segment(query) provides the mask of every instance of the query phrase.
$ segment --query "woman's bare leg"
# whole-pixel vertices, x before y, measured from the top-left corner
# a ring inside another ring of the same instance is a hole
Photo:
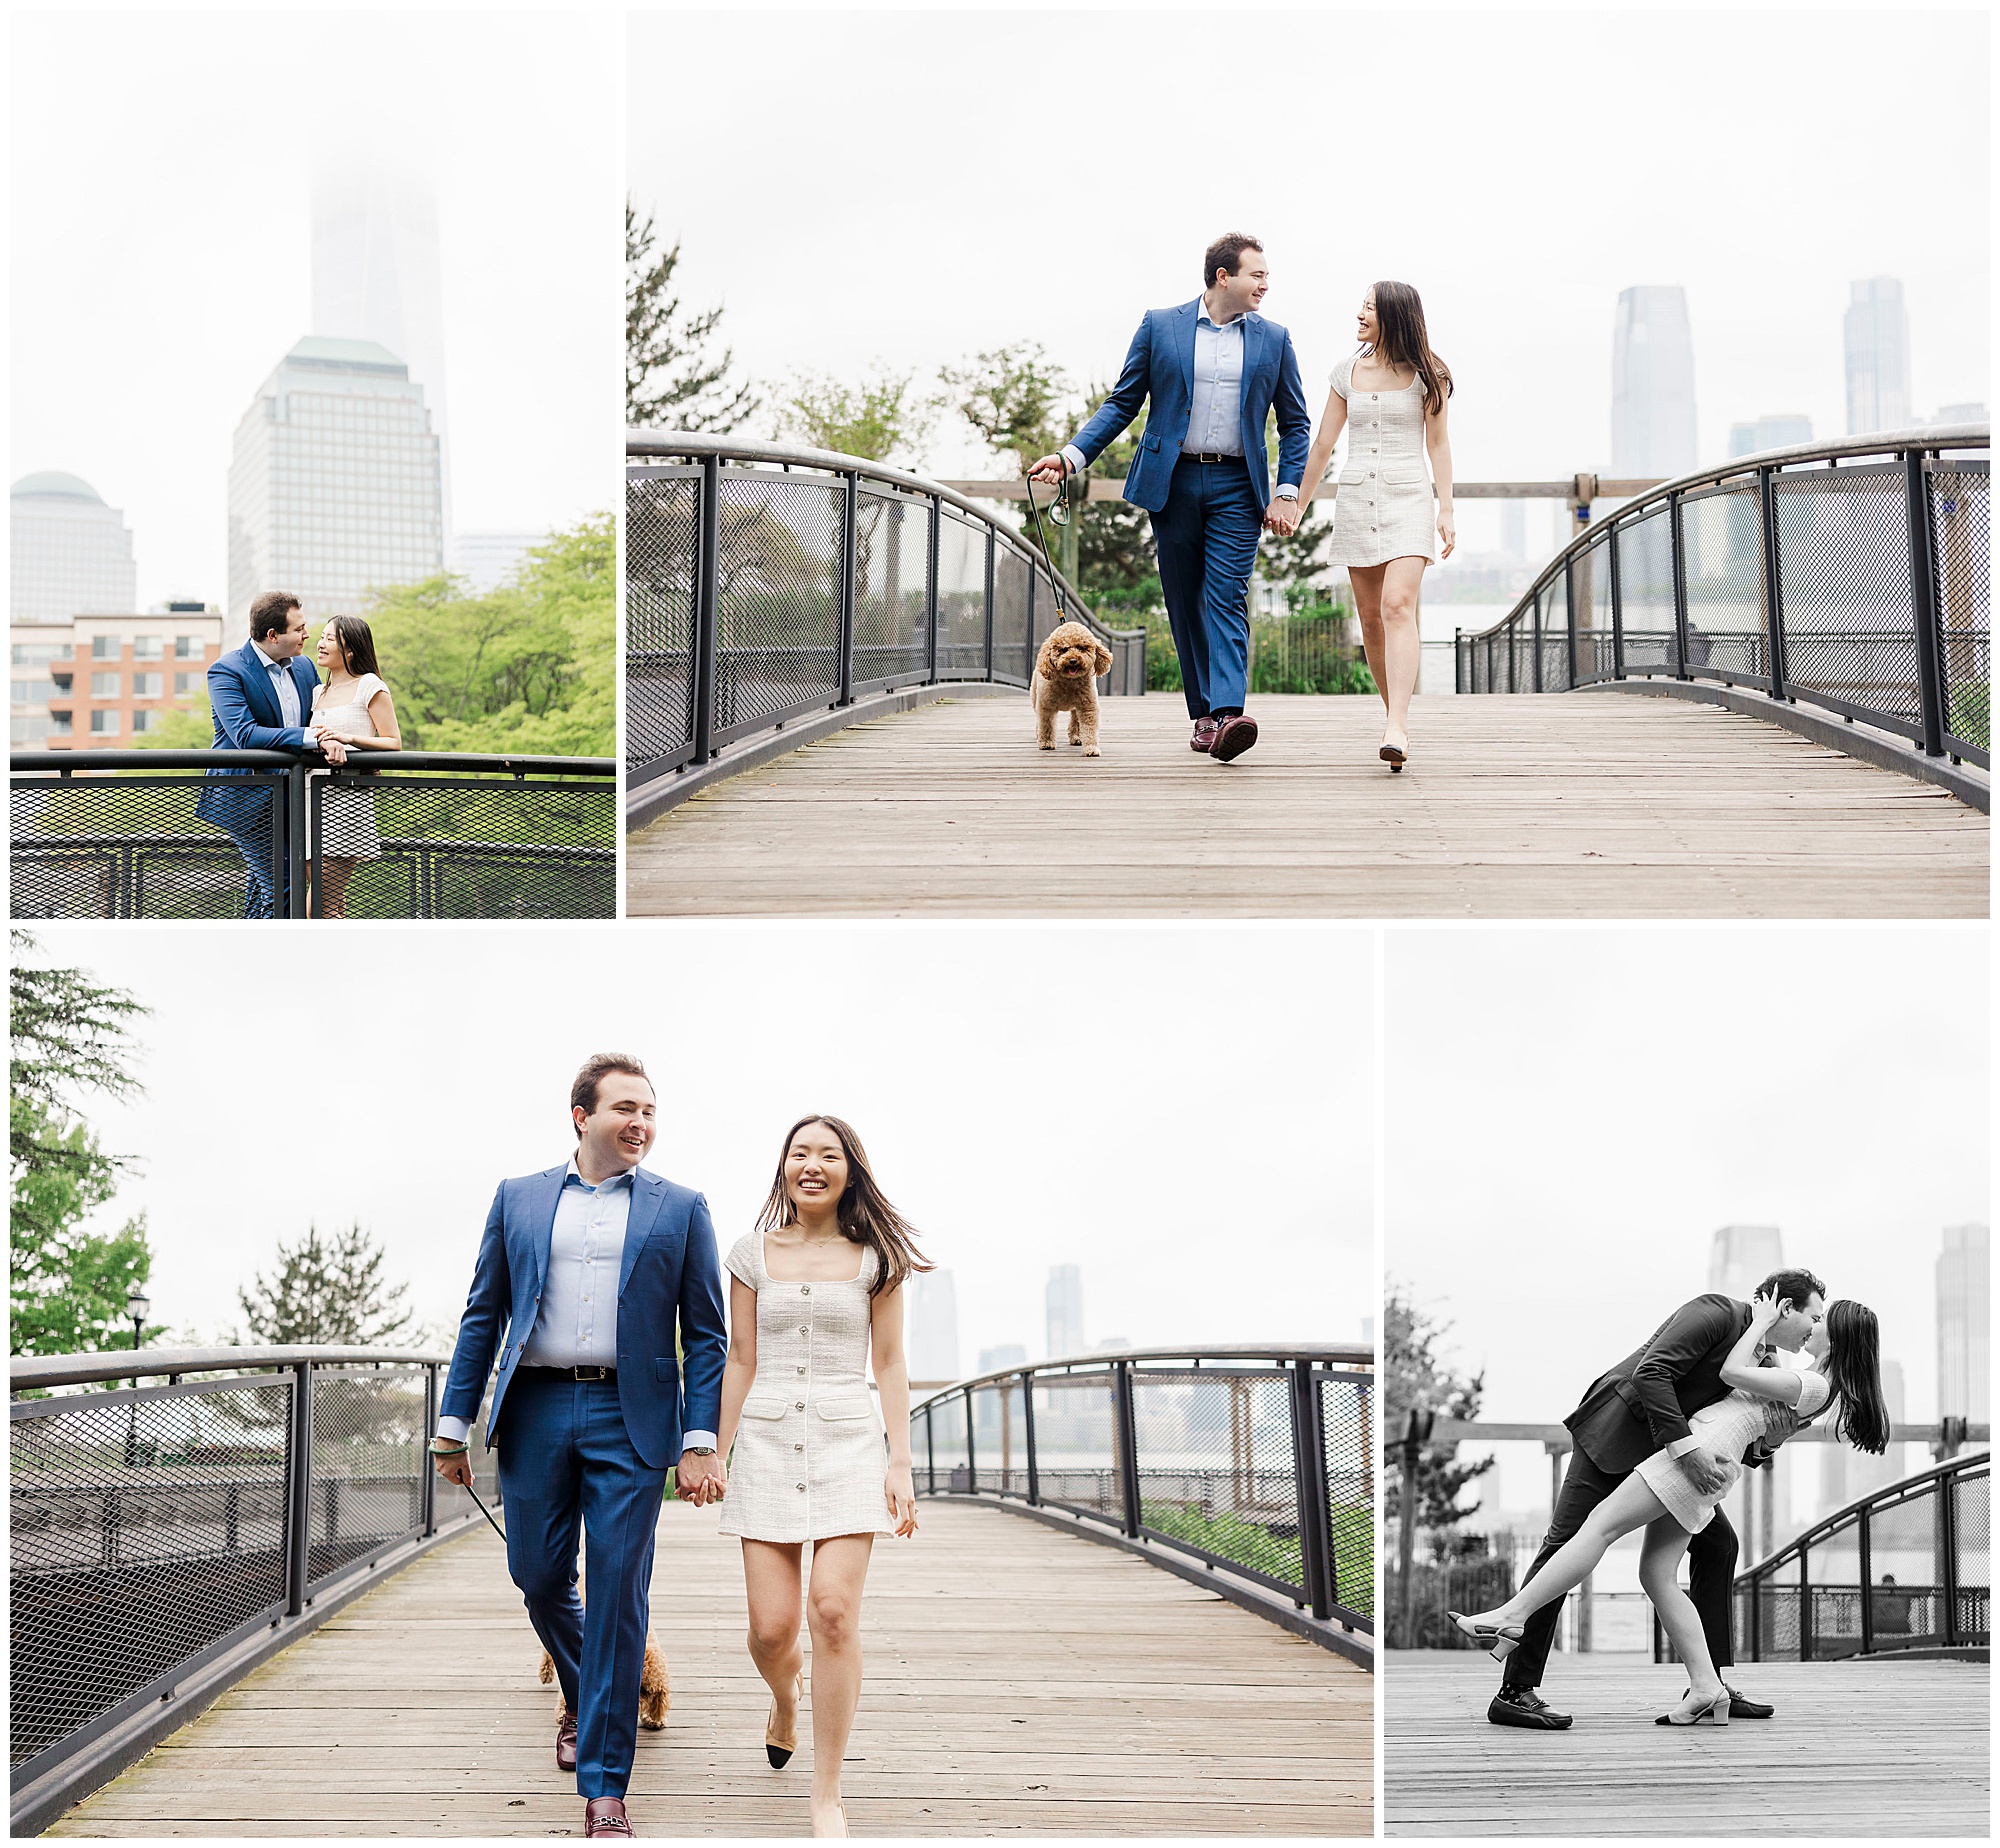
[[[1387,671],[1384,658],[1382,614],[1381,610],[1383,581],[1386,566],[1348,567],[1349,582],[1354,596],[1364,655],[1379,694],[1386,701]]]
[[[1689,1532],[1670,1516],[1663,1516],[1647,1525],[1638,1576],[1689,1676],[1691,1690],[1697,1701],[1715,1699],[1722,1691],[1722,1683],[1711,1657],[1698,1611],[1679,1583],[1678,1568],[1690,1540]]]
[[[1586,1518],[1579,1530],[1504,1604],[1491,1611],[1467,1614],[1483,1628],[1512,1628],[1520,1625],[1535,1611],[1565,1595],[1590,1575],[1614,1541],[1664,1515],[1660,1500],[1636,1472],[1623,1481]]]
[[[815,1543],[807,1596],[807,1613],[813,1644],[811,1691],[814,1751],[812,1793],[812,1834],[845,1835],[847,1831],[841,1805],[841,1767],[858,1703],[863,1672],[859,1619],[874,1535],[863,1533],[828,1538]]]
[[[346,915],[346,893],[356,865],[355,858],[327,856],[317,864],[319,883],[319,915],[325,918],[344,919]]]
[[[802,1546],[746,1539],[742,1541],[749,1619],[748,1648],[754,1665],[769,1688],[776,1704],[774,1731],[779,1738],[797,1738],[799,1675],[802,1667],[801,1624]]]
[[[1407,748],[1409,706],[1420,673],[1421,647],[1418,615],[1422,577],[1427,561],[1417,557],[1400,557],[1383,565],[1379,602],[1379,619],[1383,665],[1378,677],[1387,712],[1384,742]]]

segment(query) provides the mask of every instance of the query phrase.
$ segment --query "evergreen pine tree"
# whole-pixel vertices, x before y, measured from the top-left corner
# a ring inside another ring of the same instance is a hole
[[[642,221],[629,198],[626,207],[626,416],[629,425],[724,433],[736,428],[754,413],[760,400],[752,385],[729,379],[734,354],[727,348],[711,359],[706,350],[723,317],[720,305],[700,313],[686,312],[672,282],[681,254],[679,241],[655,258],[656,232],[650,215]]]
[[[268,1278],[260,1271],[249,1288],[238,1291],[248,1342],[255,1345],[383,1346],[410,1328],[414,1316],[407,1305],[408,1284],[390,1284],[385,1275],[386,1256],[373,1236],[356,1223],[345,1231],[326,1237],[312,1224],[295,1244],[280,1242],[276,1269]]]

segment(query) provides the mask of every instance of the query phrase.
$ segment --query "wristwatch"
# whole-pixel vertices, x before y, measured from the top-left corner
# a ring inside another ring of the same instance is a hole
[[[687,1447],[685,1454],[700,1456],[710,1456],[716,1453],[711,1445],[703,1447]]]

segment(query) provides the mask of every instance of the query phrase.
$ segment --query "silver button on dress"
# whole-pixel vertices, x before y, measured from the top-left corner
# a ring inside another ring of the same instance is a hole
[[[861,1248],[861,1270],[853,1280],[812,1284],[773,1281],[764,1267],[763,1235],[754,1232],[740,1239],[727,1258],[728,1270],[757,1293],[757,1368],[735,1440],[720,1531],[727,1535],[791,1544],[857,1532],[893,1533],[885,1498],[888,1447],[881,1415],[868,1386],[871,1319],[868,1286],[877,1271],[874,1251]],[[812,1297],[810,1321],[799,1320],[804,1297]]]

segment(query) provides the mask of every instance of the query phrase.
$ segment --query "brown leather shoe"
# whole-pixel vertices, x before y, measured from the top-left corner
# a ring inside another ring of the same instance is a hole
[[[1235,715],[1222,721],[1208,753],[1219,762],[1228,762],[1247,751],[1257,742],[1258,730],[1256,721],[1246,715]]]
[[[634,1833],[627,1818],[622,1798],[602,1797],[587,1801],[584,1832],[586,1836],[614,1836],[631,1837]]]
[[[1209,753],[1220,727],[1217,720],[1207,715],[1194,721],[1190,748],[1197,753]]]
[[[556,1762],[559,1770],[573,1774],[577,1768],[578,1747],[578,1724],[576,1716],[566,1709],[559,1718],[556,1739]]]

